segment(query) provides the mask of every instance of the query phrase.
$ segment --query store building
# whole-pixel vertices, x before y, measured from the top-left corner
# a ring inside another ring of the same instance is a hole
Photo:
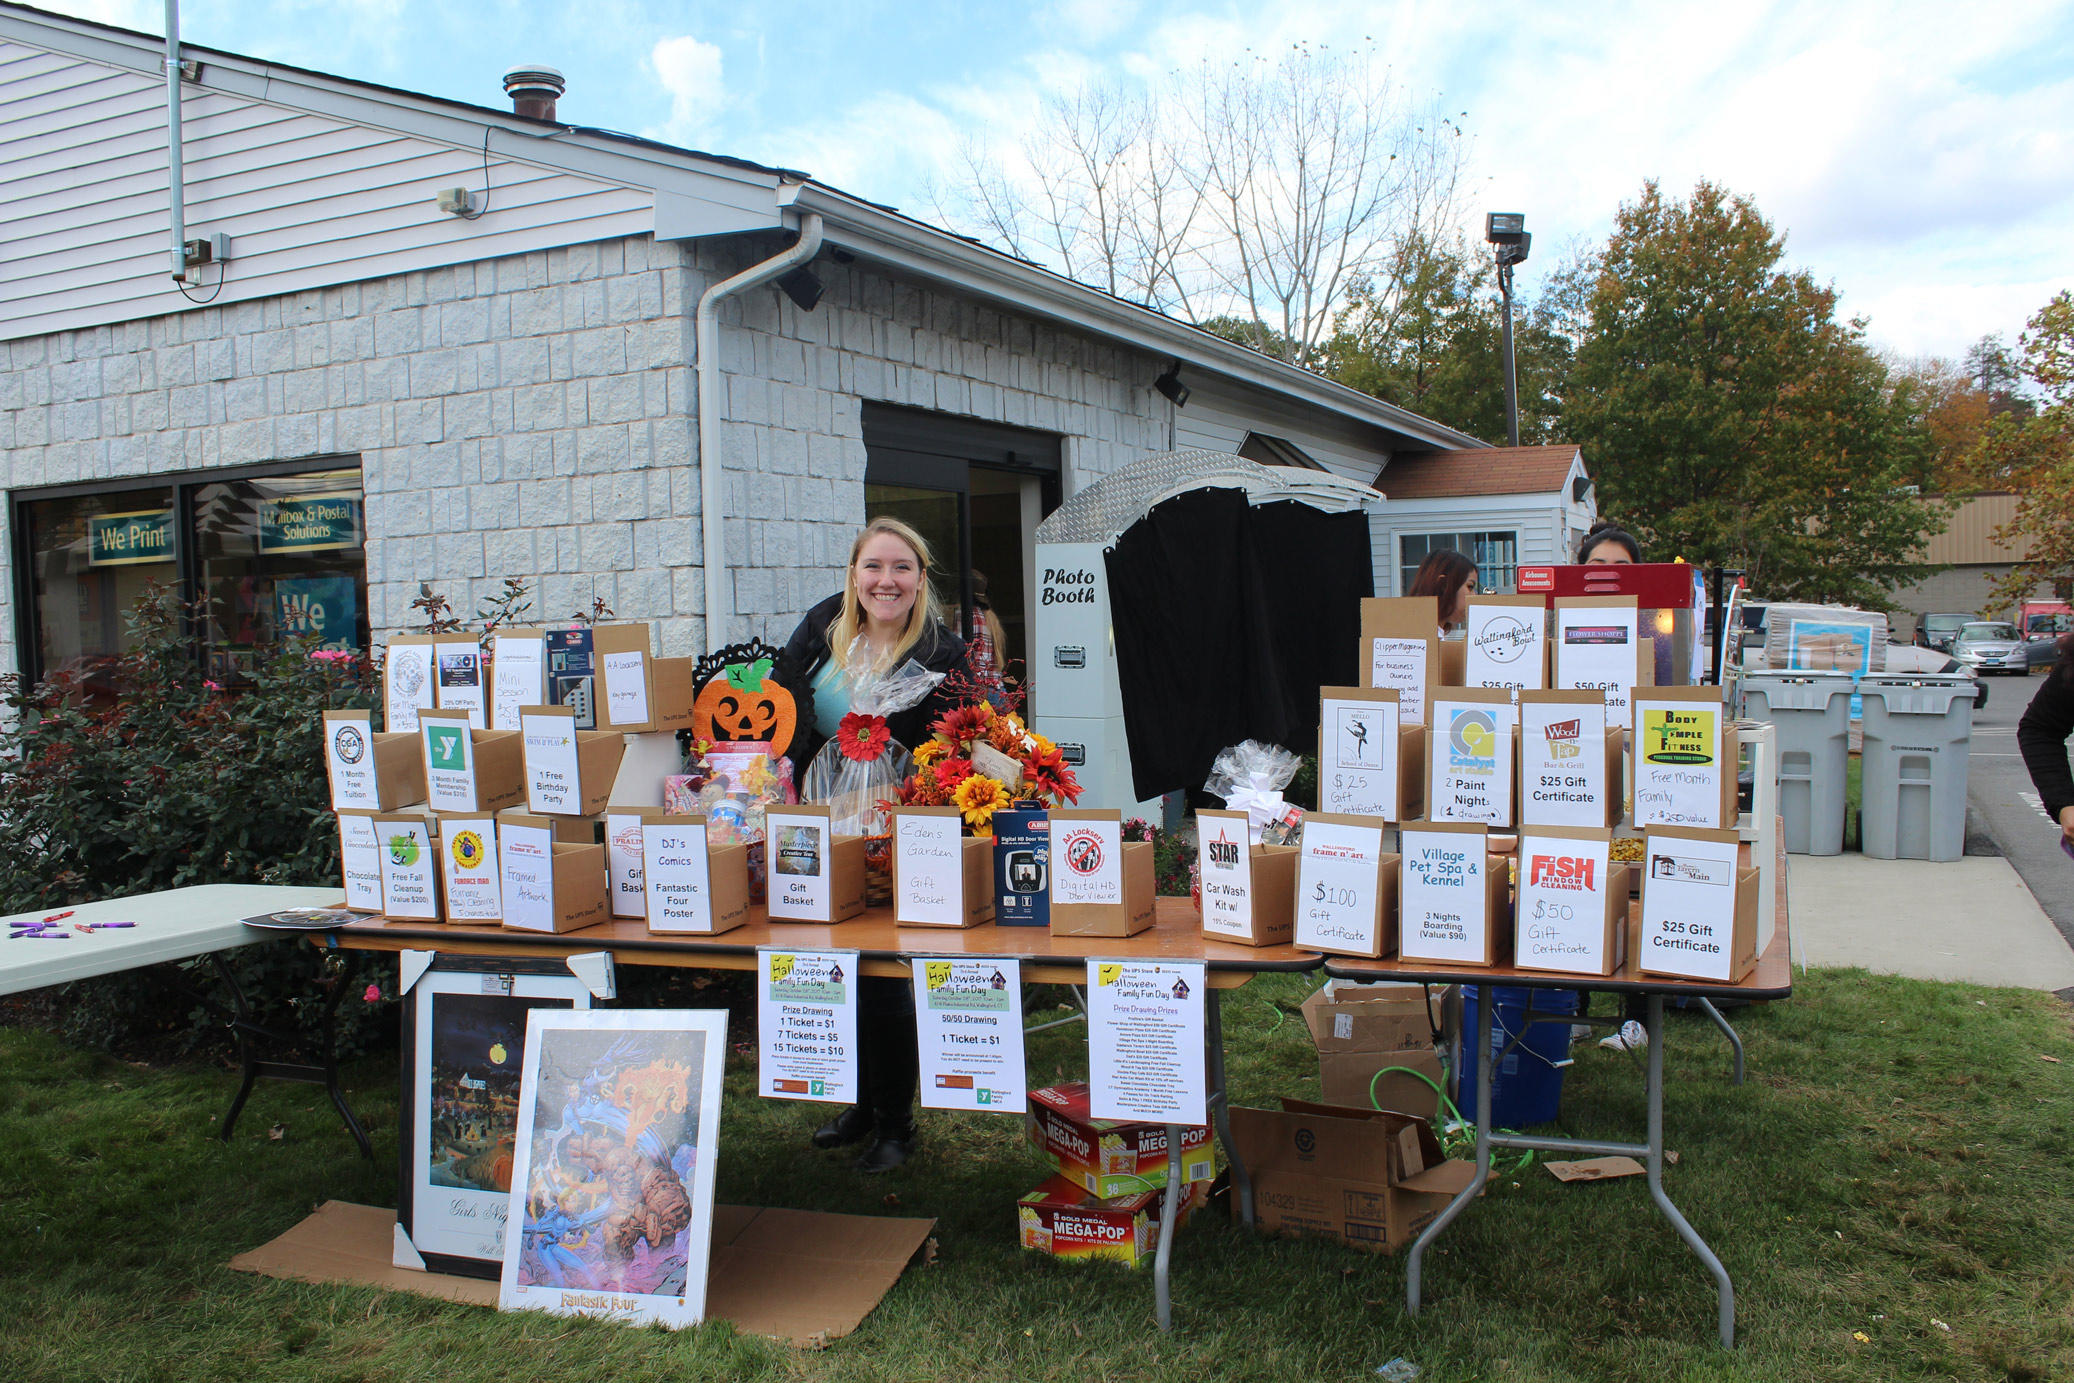
[[[1479,583],[1487,590],[1511,592],[1518,566],[1574,562],[1577,545],[1597,515],[1593,487],[1580,449],[1570,444],[1458,451],[1402,452],[1393,457],[1376,483],[1389,500],[1378,521],[1375,571],[1377,594],[1402,594],[1428,552],[1444,547],[1463,552],[1478,564]]]
[[[208,244],[211,259],[173,280],[166,81],[158,38],[0,3],[0,178],[10,190],[0,274],[0,480],[8,498],[0,634],[27,675],[94,665],[119,649],[122,612],[149,580],[212,600],[208,654],[227,678],[283,629],[316,629],[337,646],[362,647],[407,624],[422,582],[470,615],[512,575],[532,584],[535,618],[561,621],[602,601],[619,618],[655,621],[665,654],[693,652],[754,633],[781,638],[803,609],[836,585],[855,527],[873,511],[908,517],[943,555],[953,605],[982,570],[1016,657],[1028,633],[1035,523],[1067,494],[1141,456],[1178,447],[1209,447],[1374,482],[1414,471],[1474,475],[1489,454],[1476,439],[794,173],[563,123],[583,99],[544,74],[513,93],[527,111],[465,105],[190,46],[181,93],[183,240]],[[1517,521],[1520,561],[1574,517],[1577,502],[1537,489],[1497,516],[1466,481],[1418,503],[1420,533],[1486,532]],[[1376,519],[1376,590],[1390,594],[1405,540],[1395,492]],[[700,351],[700,302],[710,301],[712,349]],[[724,281],[762,264],[767,280],[732,288]]]

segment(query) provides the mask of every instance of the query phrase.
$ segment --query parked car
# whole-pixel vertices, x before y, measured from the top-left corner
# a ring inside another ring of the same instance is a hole
[[[1965,625],[1974,621],[1974,617],[1968,614],[1946,612],[1925,614],[1918,623],[1916,641],[1920,645],[1949,652],[1958,633]]]
[[[2063,610],[2051,611],[2033,611],[2025,615],[2024,631],[2029,668],[2049,667],[2057,660],[2057,644],[2060,637],[2074,629],[2074,617]]]
[[[1970,621],[1962,626],[1949,649],[1952,657],[1983,675],[1993,671],[2028,675],[2030,664],[2029,650],[2013,622],[2006,621]]]

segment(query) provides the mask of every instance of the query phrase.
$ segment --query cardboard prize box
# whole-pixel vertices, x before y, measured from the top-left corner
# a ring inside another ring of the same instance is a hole
[[[435,704],[439,709],[464,711],[473,729],[490,729],[490,688],[487,684],[485,661],[478,636],[467,633],[443,633],[431,637],[431,655],[434,672]]]
[[[1164,1187],[1106,1199],[1092,1196],[1083,1187],[1061,1175],[1051,1177],[1018,1201],[1020,1247],[1071,1260],[1107,1259],[1135,1268],[1155,1252],[1165,1209]],[[1184,1183],[1176,1214],[1175,1229],[1185,1224],[1192,1212],[1207,1200],[1209,1182]]]
[[[896,926],[970,927],[993,921],[995,915],[994,840],[962,835],[962,814],[957,807],[904,807],[895,808],[890,817],[893,896]],[[930,848],[948,849],[950,856],[927,867],[913,852]],[[911,840],[903,824],[918,823],[911,830],[929,833],[930,841]]]
[[[1054,809],[1049,813],[1052,848],[1049,875],[1049,931],[1055,935],[1119,939],[1135,935],[1154,926],[1156,899],[1153,845],[1149,842],[1130,842],[1121,840],[1121,814],[1118,810]]]
[[[1391,954],[1396,947],[1398,856],[1381,848],[1386,822],[1372,817],[1314,812],[1305,819],[1305,831],[1297,865],[1293,941],[1301,948],[1376,959]],[[1313,825],[1354,828],[1373,835],[1366,847],[1372,852],[1372,867],[1327,844],[1327,833],[1311,831]],[[1357,896],[1363,888],[1371,893],[1366,904]],[[1343,895],[1353,890],[1351,902]]]
[[[499,816],[500,869],[504,911],[501,925],[507,929],[558,934],[594,925],[609,918],[603,845],[597,843],[577,844],[555,839],[559,818],[507,812]]]
[[[375,813],[371,818],[376,834],[382,889],[381,913],[390,919],[436,921],[440,918],[440,871],[437,858],[436,824],[427,815],[415,813]]]
[[[1442,681],[1437,598],[1429,597],[1363,598],[1360,607],[1360,663],[1362,688],[1396,688],[1405,722],[1423,725],[1428,690]]]
[[[1556,597],[1551,608],[1552,688],[1564,690],[1602,690],[1606,695],[1608,727],[1632,728],[1631,704],[1634,688],[1649,685],[1654,677],[1653,644],[1643,629],[1637,598],[1633,595]]]
[[[656,730],[651,675],[653,628],[647,622],[599,623],[590,627],[593,678],[593,717],[595,730],[625,733],[646,733]]]
[[[1257,1228],[1265,1234],[1319,1235],[1372,1252],[1391,1253],[1406,1245],[1461,1191],[1475,1183],[1475,1162],[1445,1159],[1427,1122],[1396,1112],[1332,1106],[1284,1099],[1280,1110],[1233,1107],[1229,1113],[1234,1148],[1249,1169],[1254,1187]]]
[[[713,846],[708,837],[705,816],[654,814],[640,819],[644,914],[650,934],[720,935],[743,925],[749,920],[749,883],[746,845],[736,842]]]
[[[655,729],[672,731],[693,728],[694,708],[699,688],[694,680],[699,659],[691,657],[663,657],[649,660],[650,674],[650,703]]]
[[[1464,663],[1458,684],[1470,688],[1528,690],[1545,688],[1548,683],[1548,612],[1544,596],[1532,595],[1473,595],[1469,602],[1462,645]]]
[[[643,829],[645,822],[668,815],[662,807],[616,807],[609,808],[602,816],[603,836],[607,864],[610,914],[617,918],[645,918],[647,914]]]
[[[1026,1130],[1032,1143],[1057,1165],[1062,1176],[1099,1198],[1122,1196],[1166,1185],[1169,1156],[1166,1124],[1094,1119],[1090,1114],[1090,1090],[1085,1082],[1068,1082],[1029,1092]],[[1216,1174],[1208,1126],[1184,1126],[1181,1151],[1183,1183],[1208,1182]]]
[[[1760,871],[1741,865],[1741,844],[1738,831],[1654,826],[1646,832],[1640,903],[1630,940],[1630,952],[1641,972],[1738,984],[1756,965],[1759,953]]]
[[[1402,961],[1489,967],[1500,963],[1511,935],[1509,856],[1490,850],[1488,830],[1480,824],[1441,822],[1408,823],[1400,832],[1400,856],[1398,954]]]
[[[523,736],[520,732],[471,729],[468,712],[459,710],[429,710],[419,713],[419,735],[422,742],[427,803],[435,813],[494,813],[525,800],[526,791]]]
[[[1634,698],[1635,731],[1632,738],[1633,818],[1635,827],[1672,826],[1715,830],[1734,829],[1738,819],[1736,760],[1737,743],[1720,686],[1638,688]]]
[[[1568,974],[1609,976],[1621,969],[1626,951],[1629,887],[1629,866],[1610,860],[1612,833],[1604,828],[1566,827],[1533,827],[1520,831],[1518,843],[1518,883],[1514,933],[1514,963],[1517,968]]]
[[[1625,731],[1605,723],[1604,693],[1597,689],[1525,691],[1520,692],[1519,809],[1517,819],[1522,826],[1616,826],[1623,816]]]
[[[1423,720],[1411,720],[1399,689],[1328,687],[1320,687],[1318,803],[1320,810],[1375,817],[1392,822],[1418,817],[1423,807],[1425,736]]]
[[[423,757],[417,733],[376,733],[371,730],[372,711],[365,710],[325,711],[323,728],[332,810],[390,811],[424,802],[426,795]]]
[[[436,706],[436,667],[433,653],[434,635],[397,635],[386,641],[382,655],[384,726],[390,732],[416,734],[418,713]]]
[[[442,900],[440,909],[443,920],[454,925],[496,926],[502,921],[501,868],[498,847],[497,817],[486,815],[455,814],[436,817],[434,846],[438,856]]]
[[[1286,945],[1293,937],[1295,921],[1295,879],[1299,851],[1296,847],[1249,844],[1249,818],[1246,812],[1203,810],[1197,812],[1199,894],[1203,935],[1223,941],[1250,946]]]
[[[569,707],[527,706],[520,711],[528,811],[538,815],[594,816],[605,810],[627,745],[624,735],[615,731],[587,731],[576,729],[575,711]]]
[[[380,848],[372,811],[341,810],[336,813],[340,848],[341,882],[345,895],[345,907],[351,911],[379,915],[383,909]]]
[[[1509,829],[1518,818],[1519,713],[1510,688],[1445,687],[1435,689],[1425,736],[1427,776],[1424,804],[1429,819],[1478,823]]]
[[[1334,979],[1308,997],[1301,1009],[1317,1050],[1322,1096],[1326,1104],[1364,1109],[1377,1107],[1429,1119],[1438,1109],[1438,1088],[1446,1083],[1441,1060],[1434,1043],[1434,1032],[1441,1027],[1448,991],[1434,991],[1429,1002],[1427,986],[1399,984],[1361,984]]]
[[[832,829],[830,808],[825,805],[770,805],[766,809],[766,845],[769,873],[768,920],[773,923],[798,922],[837,924],[864,913],[866,905],[866,843],[862,836],[836,835]]]

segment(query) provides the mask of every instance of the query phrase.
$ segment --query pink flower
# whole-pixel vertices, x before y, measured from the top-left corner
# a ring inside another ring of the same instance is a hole
[[[380,988],[378,984],[369,984],[363,994],[364,1001],[370,1003],[378,1002],[382,997]]]
[[[341,662],[350,661],[354,656],[350,651],[341,649],[316,649],[309,652],[308,657],[312,660],[328,662]]]
[[[219,683],[212,680],[210,681],[205,681],[205,689],[212,691],[222,691],[224,687]]]

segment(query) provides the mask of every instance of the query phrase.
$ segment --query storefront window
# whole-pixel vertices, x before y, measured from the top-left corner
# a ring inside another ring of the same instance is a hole
[[[164,486],[30,502],[24,506],[27,571],[36,641],[36,672],[43,676],[76,675],[91,689],[105,681],[108,667],[127,649],[124,615],[150,584],[173,585],[178,581],[174,489]]]
[[[1469,557],[1477,566],[1478,587],[1481,591],[1510,593],[1515,583],[1518,561],[1516,532],[1504,531],[1400,535],[1400,593],[1410,588],[1418,568],[1432,551],[1451,548]]]

